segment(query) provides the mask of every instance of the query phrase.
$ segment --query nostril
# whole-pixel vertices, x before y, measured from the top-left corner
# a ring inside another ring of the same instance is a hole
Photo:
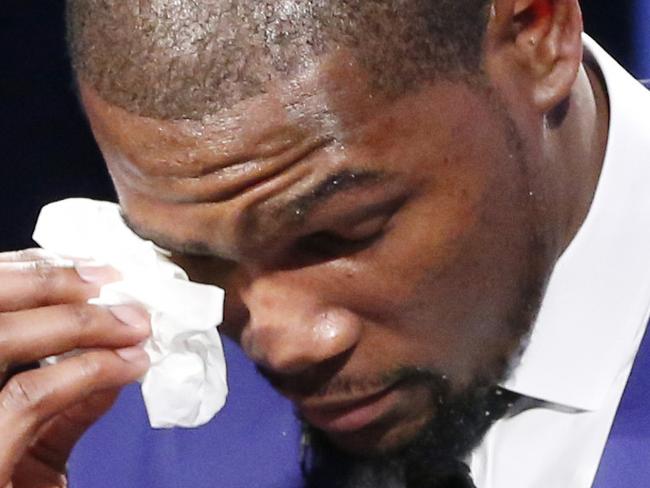
[[[263,347],[259,345],[260,340],[255,338],[255,334],[253,330],[250,326],[246,326],[243,330],[240,336],[240,346],[249,358],[257,364],[266,366]]]
[[[247,315],[241,314],[236,315],[230,312],[232,309],[225,308],[224,313],[224,318],[222,322],[218,327],[220,332],[242,346],[245,349],[243,336],[245,331],[245,326],[249,319]]]
[[[269,326],[249,325],[244,330],[241,335],[241,346],[247,355],[259,366],[270,371],[283,374],[294,374],[302,369],[301,364],[307,362],[306,358],[302,352],[306,348],[302,348],[293,341],[289,341],[281,337],[278,329]]]
[[[282,352],[266,356],[265,366],[270,370],[283,375],[297,375],[302,373],[313,367],[315,363],[312,358],[305,354],[299,353],[298,354],[284,350]]]
[[[272,370],[263,366],[258,366],[258,370],[271,384],[275,388],[284,395],[290,398],[302,398],[324,394],[330,386],[332,381],[340,372],[348,361],[351,351],[348,351],[336,357],[316,365],[297,374],[287,374]]]

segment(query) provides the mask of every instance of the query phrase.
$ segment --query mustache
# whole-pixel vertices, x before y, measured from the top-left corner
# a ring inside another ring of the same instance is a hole
[[[279,375],[258,366],[259,373],[276,389],[289,397],[309,397],[352,396],[375,392],[389,388],[397,384],[427,384],[436,390],[440,398],[446,396],[451,389],[451,381],[449,375],[432,369],[412,366],[400,366],[390,371],[368,377],[353,377],[335,373],[327,375],[311,372],[291,376]]]

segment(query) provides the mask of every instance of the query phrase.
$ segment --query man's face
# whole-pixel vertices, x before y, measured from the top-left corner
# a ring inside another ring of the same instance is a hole
[[[392,450],[405,444],[444,409],[445,395],[462,395],[477,385],[494,384],[503,377],[538,307],[539,296],[551,266],[532,197],[535,190],[527,175],[531,168],[511,122],[485,92],[459,83],[437,83],[390,101],[370,88],[362,69],[340,53],[298,78],[273,85],[267,93],[201,121],[159,121],[130,114],[101,100],[92,89],[81,84],[85,106],[116,186],[126,219],[139,234],[175,251],[175,256],[197,280],[214,283],[227,290],[224,330],[237,340],[275,386],[294,401],[300,415],[342,449],[367,454]]]

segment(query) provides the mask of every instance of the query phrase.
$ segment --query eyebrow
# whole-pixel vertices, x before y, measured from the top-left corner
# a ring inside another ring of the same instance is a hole
[[[217,256],[212,248],[204,243],[199,241],[175,241],[164,235],[148,231],[144,229],[130,220],[127,215],[120,211],[120,216],[124,224],[135,234],[142,239],[153,242],[157,246],[164,250],[190,256]]]
[[[293,226],[301,226],[312,212],[338,194],[352,189],[373,186],[387,180],[389,176],[386,172],[374,170],[352,170],[346,169],[329,175],[305,193],[294,197],[277,209],[273,214],[273,219],[279,219]],[[203,256],[220,257],[210,245],[200,241],[175,241],[164,235],[149,231],[130,220],[126,214],[120,211],[120,216],[125,225],[140,238],[151,241],[162,249],[189,256]]]
[[[289,221],[295,225],[303,223],[314,210],[338,194],[355,188],[373,186],[386,180],[388,176],[385,172],[373,170],[354,171],[346,169],[329,175],[303,195],[299,195],[289,200],[282,208],[278,210],[278,214],[283,214]]]

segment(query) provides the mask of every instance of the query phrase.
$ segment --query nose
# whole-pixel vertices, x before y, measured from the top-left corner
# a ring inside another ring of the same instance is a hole
[[[249,312],[249,319],[241,334],[241,344],[246,353],[258,364],[278,374],[294,374],[302,372],[352,349],[360,339],[362,326],[359,317],[344,307],[323,304],[317,297],[317,291],[304,284],[281,279],[264,277],[254,280],[240,296]]]

